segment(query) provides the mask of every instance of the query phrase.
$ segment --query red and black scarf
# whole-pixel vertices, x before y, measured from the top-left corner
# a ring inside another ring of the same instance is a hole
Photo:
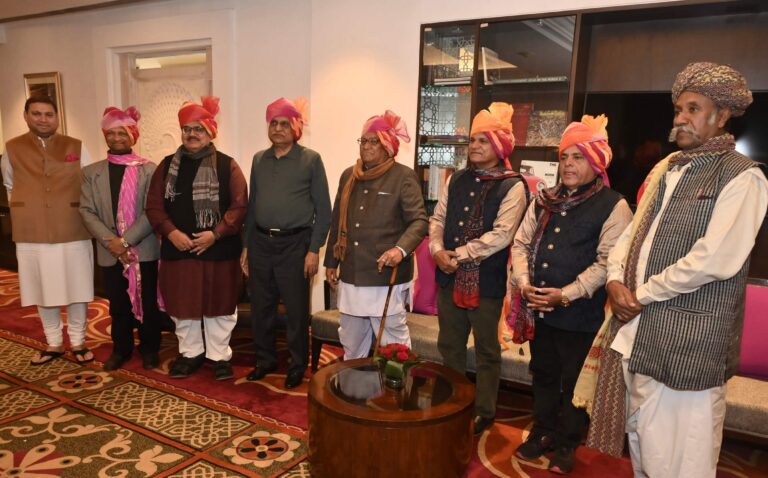
[[[470,217],[460,229],[460,244],[464,245],[475,239],[479,238],[484,232],[484,208],[487,195],[497,182],[513,177],[520,177],[520,174],[497,166],[486,170],[472,169],[468,170],[473,176],[482,182],[480,193],[476,197]],[[480,263],[473,260],[460,263],[456,272],[453,296],[454,304],[460,308],[473,309],[479,307],[480,297]]]

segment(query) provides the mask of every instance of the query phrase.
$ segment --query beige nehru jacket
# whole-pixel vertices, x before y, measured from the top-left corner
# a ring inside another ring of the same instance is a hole
[[[13,188],[10,200],[11,215],[13,226],[12,236],[15,243],[61,243],[90,239],[90,235],[84,226],[79,213],[81,174],[80,165],[81,141],[67,136],[56,134],[44,140],[30,132],[7,141],[5,153],[13,169]]]

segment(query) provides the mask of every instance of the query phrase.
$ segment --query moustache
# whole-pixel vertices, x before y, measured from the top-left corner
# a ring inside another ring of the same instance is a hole
[[[699,136],[695,129],[694,129],[688,125],[680,125],[682,126],[673,127],[670,132],[668,139],[669,142],[675,142],[677,136],[679,132],[684,132],[690,134],[698,140]]]

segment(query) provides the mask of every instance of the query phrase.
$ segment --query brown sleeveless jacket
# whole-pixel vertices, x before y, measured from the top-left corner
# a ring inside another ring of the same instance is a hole
[[[12,139],[6,143],[6,153],[13,169],[13,186],[10,203],[13,241],[19,243],[60,243],[91,239],[83,224],[79,211],[81,181],[80,158],[82,144],[80,140],[63,135],[55,134],[45,140],[45,146],[34,133],[30,132]]]

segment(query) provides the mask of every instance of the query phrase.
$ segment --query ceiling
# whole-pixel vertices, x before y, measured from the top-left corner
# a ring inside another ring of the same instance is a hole
[[[24,1],[14,0],[0,0],[0,23],[26,19],[60,14],[106,7],[140,2],[149,0],[28,0]]]

